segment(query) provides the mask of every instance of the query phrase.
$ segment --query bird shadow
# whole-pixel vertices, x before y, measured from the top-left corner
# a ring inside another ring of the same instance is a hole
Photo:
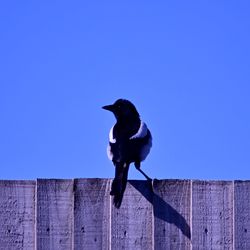
[[[142,181],[130,180],[132,181],[127,181],[137,190],[152,204],[153,208],[154,215],[155,217],[164,221],[168,223],[173,224],[178,228],[179,228],[184,235],[189,239],[191,239],[191,232],[190,227],[184,217],[170,205],[166,202],[157,194],[153,191],[151,182],[146,181]],[[154,182],[156,181],[155,179]]]

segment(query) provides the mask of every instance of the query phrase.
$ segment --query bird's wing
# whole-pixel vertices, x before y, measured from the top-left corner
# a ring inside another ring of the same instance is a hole
[[[113,133],[114,126],[112,126],[109,133],[109,142],[112,143],[116,143],[116,139],[114,138]]]
[[[142,138],[146,136],[148,132],[148,129],[146,124],[145,124],[142,120],[139,128],[137,132],[137,133],[130,137],[130,140],[138,138]]]
[[[137,160],[141,161],[145,160],[145,159],[149,153],[152,146],[152,137],[150,131],[147,127],[146,122],[145,124],[142,120],[140,126],[140,127],[136,134],[131,137],[130,138],[131,142],[133,141],[134,148],[133,151],[136,152],[137,152],[139,159]]]

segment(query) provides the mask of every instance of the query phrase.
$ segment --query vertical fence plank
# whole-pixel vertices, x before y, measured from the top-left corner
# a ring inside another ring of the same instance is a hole
[[[104,179],[76,179],[74,183],[75,196],[74,197],[74,249],[77,250],[85,249],[83,250],[101,249],[105,250],[109,249],[110,240],[110,197],[109,193],[110,185],[110,180]]]
[[[152,222],[153,218],[152,213],[152,194],[149,183],[145,181],[128,181],[126,189],[123,199],[121,207],[117,210],[112,203],[111,210],[111,249],[114,250],[128,249],[134,250],[141,249],[143,250],[148,249],[152,249]]]
[[[234,212],[235,228],[235,249],[240,250],[249,250],[250,248],[250,181],[235,181],[234,188],[234,200],[235,208]]]
[[[192,188],[192,239],[193,249],[233,249],[233,182],[225,181],[193,181]]]
[[[35,181],[0,181],[0,250],[11,250],[13,249],[18,250],[31,250],[35,249]]]
[[[155,249],[159,250],[168,249],[190,249],[190,240],[191,236],[190,227],[190,220],[191,182],[184,180],[164,180],[158,181],[157,179],[154,183],[154,197],[153,201],[154,207],[154,231]]]
[[[72,244],[73,244],[72,230],[73,228],[73,180],[48,180],[38,179],[37,182],[37,250],[57,250],[62,249],[69,250],[73,248]]]

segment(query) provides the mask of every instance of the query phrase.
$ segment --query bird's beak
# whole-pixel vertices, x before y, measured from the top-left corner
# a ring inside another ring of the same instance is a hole
[[[114,110],[114,105],[105,105],[107,106],[103,106],[102,108],[109,111],[113,112]]]

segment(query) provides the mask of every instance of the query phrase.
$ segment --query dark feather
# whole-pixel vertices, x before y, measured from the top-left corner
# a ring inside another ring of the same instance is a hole
[[[124,193],[126,188],[128,175],[129,165],[130,164],[117,164],[116,162],[115,171],[115,177],[112,183],[112,185],[110,195],[114,196],[113,201],[114,204],[116,208],[120,208],[121,203],[123,198]]]

